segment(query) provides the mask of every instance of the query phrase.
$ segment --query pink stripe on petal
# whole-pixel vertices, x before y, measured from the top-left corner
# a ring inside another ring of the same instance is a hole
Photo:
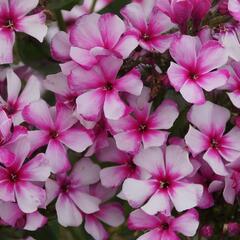
[[[164,131],[154,130],[150,129],[143,133],[142,137],[143,145],[145,149],[150,147],[154,147],[161,146],[167,141],[167,138],[169,134],[168,132]]]
[[[0,184],[0,199],[6,202],[12,201],[10,202],[15,202],[14,185],[14,184],[10,182],[6,179],[6,181],[1,179]],[[0,174],[2,175],[2,170],[0,170],[1,172]]]
[[[30,12],[35,8],[36,8],[39,2],[39,0],[30,0],[32,1],[24,0],[20,0],[22,1],[16,0],[9,0],[9,6],[11,10],[11,11],[15,16],[19,18],[26,15]]]

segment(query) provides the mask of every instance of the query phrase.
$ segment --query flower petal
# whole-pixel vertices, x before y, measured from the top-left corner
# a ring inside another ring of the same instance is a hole
[[[38,41],[43,42],[43,40],[47,33],[47,27],[45,24],[46,17],[43,11],[38,13],[33,15],[23,17],[17,21],[16,30],[16,31],[23,32],[37,39]]]
[[[46,130],[50,130],[54,128],[53,120],[52,119],[48,106],[46,102],[42,100],[40,100],[32,103],[24,108],[23,113],[24,120],[30,124],[34,125],[35,126],[40,129]]]
[[[0,64],[8,64],[13,62],[13,48],[15,40],[15,34],[13,31],[3,30],[5,29],[0,29],[0,47],[1,45],[0,52]]]
[[[124,23],[117,15],[109,14],[111,13],[107,13],[105,14],[104,14],[99,18],[98,25],[104,44],[105,48],[110,49],[112,48],[116,45],[119,40],[121,36],[125,31],[126,28]]]
[[[67,171],[70,167],[71,166],[69,161],[67,157],[66,149],[65,148],[59,141],[52,139],[49,142],[46,152],[46,158],[49,162],[49,164],[53,173],[58,173]]]
[[[210,166],[215,173],[219,175],[224,176],[228,175],[228,173],[222,160],[220,155],[219,154],[215,149],[211,148],[203,155],[203,158]]]
[[[203,188],[202,185],[198,184],[187,183],[181,182],[177,182],[175,187],[169,191],[169,195],[173,203],[173,204],[178,212],[193,208],[193,207],[197,206],[198,202],[199,202],[203,192]]]
[[[56,208],[58,221],[62,226],[66,227],[71,226],[75,226],[75,227],[79,226],[82,222],[82,216],[80,212],[77,208],[73,202],[67,195],[61,194],[60,194],[57,200],[56,204]]]
[[[18,205],[21,210],[25,213],[30,213],[35,212],[38,208],[39,207],[45,203],[46,198],[46,194],[44,190],[40,187],[32,184],[32,183],[20,181],[15,184],[15,192]]]

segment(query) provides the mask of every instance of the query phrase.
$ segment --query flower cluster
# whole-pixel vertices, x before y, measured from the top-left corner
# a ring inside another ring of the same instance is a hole
[[[42,42],[47,33],[47,6],[37,0],[1,0],[0,5],[0,65],[0,70],[0,225],[34,232],[55,218],[62,227],[78,227],[82,225],[87,233],[97,240],[107,240],[124,221],[130,230],[137,231],[135,237],[139,240],[177,240],[184,236],[188,239],[196,235],[207,238],[224,235],[235,236],[240,234],[240,226],[237,222],[237,213],[240,190],[240,24],[240,0],[211,1],[207,0],[134,0],[120,9],[119,14],[97,12],[113,1],[84,1],[83,5],[77,5],[70,11],[56,11],[65,25],[65,30],[61,27],[53,37],[49,47],[53,61],[59,65],[59,70],[46,76],[13,58],[17,49],[19,31],[23,32]],[[223,222],[216,223],[221,217]]]

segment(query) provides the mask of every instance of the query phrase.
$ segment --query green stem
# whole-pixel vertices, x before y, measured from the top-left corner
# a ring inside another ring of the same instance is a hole
[[[59,28],[61,31],[65,31],[66,29],[66,25],[62,15],[61,10],[57,10],[55,13],[56,19],[58,23]]]
[[[98,0],[93,0],[93,1],[92,5],[90,9],[90,13],[94,12],[97,1]]]

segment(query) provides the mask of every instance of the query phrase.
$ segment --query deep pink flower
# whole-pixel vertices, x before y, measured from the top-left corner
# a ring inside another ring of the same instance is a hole
[[[170,53],[173,58],[177,63],[172,62],[168,70],[168,76],[171,84],[175,89],[176,91],[180,91],[185,100],[191,103],[197,104],[201,104],[205,102],[205,98],[204,94],[203,89],[207,91],[211,91],[223,85],[227,82],[229,75],[228,71],[223,69],[219,70],[214,70],[222,66],[226,63],[228,58],[226,53],[223,47],[216,41],[209,41],[201,45],[198,38],[184,35],[174,41],[170,49]]]
[[[0,204],[1,209],[0,214],[0,218],[8,225],[9,225],[14,228],[27,230],[28,231],[35,231],[45,225],[47,221],[47,217],[44,216],[37,211],[36,211],[32,213],[23,213],[19,208],[17,204],[12,202],[5,202],[1,201]]]
[[[137,47],[138,43],[137,37],[135,33],[131,31],[126,31],[126,27],[123,21],[117,16],[109,13],[101,15],[94,13],[80,17],[72,28],[70,32],[70,40],[71,44],[70,55],[73,60],[77,63],[86,68],[90,68],[98,62],[98,56],[106,56],[113,55],[119,58],[127,58],[133,50]]]
[[[240,147],[238,143],[238,139],[240,138],[240,130],[238,127],[234,127],[231,131],[226,134],[224,134],[226,124],[230,117],[230,113],[228,109],[217,105],[207,101],[205,104],[192,106],[188,114],[188,119],[196,128],[190,125],[189,130],[185,138],[187,144],[190,150],[194,156],[200,153],[204,152],[203,159],[208,163],[215,173],[224,176],[229,175],[225,167],[223,160],[230,162],[234,161],[240,157]]]
[[[101,162],[111,162],[119,165],[103,168],[100,172],[100,177],[102,185],[106,187],[116,187],[120,185],[126,178],[130,178],[143,179],[145,175],[147,175],[146,171],[141,168],[135,164],[133,160],[134,156],[122,151],[118,150],[114,141],[113,139],[109,140],[109,146],[103,148],[99,151],[98,151],[96,155],[98,160]]]
[[[77,119],[73,115],[71,110],[67,107],[61,104],[56,104],[56,109],[51,109],[50,111],[49,107],[45,101],[40,100],[35,102],[34,102],[24,108],[23,113],[24,120],[28,123],[34,126],[40,130],[29,131],[28,135],[31,142],[32,149],[34,150],[42,146],[47,145],[46,154],[46,158],[48,159],[53,173],[57,173],[68,170],[70,166],[67,156],[66,149],[64,145],[76,152],[83,152],[86,148],[92,144],[92,140],[87,130],[80,126],[76,125]],[[56,110],[55,114],[54,110]]]
[[[176,0],[157,0],[157,5],[161,10],[162,11],[169,16],[174,23],[178,24],[181,30],[181,31],[185,33],[187,29],[187,23],[190,18],[192,18],[194,23],[194,26],[198,27],[201,21],[205,16],[208,12],[211,6],[211,1],[209,0],[186,0],[182,1]]]
[[[170,30],[173,26],[169,17],[162,12],[156,7],[152,4],[148,4],[151,5],[147,7],[137,2],[126,5],[121,11],[121,13],[127,21],[131,29],[132,29],[136,32],[139,39],[139,43],[142,48],[151,51],[157,51],[163,53],[169,48],[171,43],[173,39],[174,34],[163,34]],[[154,1],[149,1],[152,2]]]
[[[175,102],[171,100],[164,100],[153,113],[150,113],[151,104],[146,103],[144,107],[134,108],[133,116],[129,115],[120,119],[116,121],[109,121],[109,125],[110,125],[113,131],[114,138],[116,141],[117,147],[121,150],[134,153],[138,151],[143,143],[144,148],[152,147],[157,146],[162,146],[166,141],[169,133],[165,130],[171,128],[179,113]]]
[[[42,182],[46,181],[50,174],[50,168],[44,154],[40,153],[32,159],[24,164],[25,159],[27,158],[30,152],[30,144],[26,139],[22,139],[16,142],[11,148],[11,152],[5,149],[0,149],[0,160],[3,166],[0,167],[0,200],[7,201],[16,202],[21,210],[26,213],[31,213],[36,211],[40,207],[44,205],[46,199],[46,195],[44,190],[39,186],[35,185],[34,182]]]
[[[23,108],[32,102],[40,99],[40,83],[38,79],[34,76],[30,77],[21,93],[20,94],[22,84],[20,79],[19,78],[14,72],[11,68],[7,72],[6,76],[7,80],[7,98],[8,99],[4,100],[4,97],[0,96],[0,107],[7,113],[9,117],[11,117],[14,125],[18,125],[22,123],[24,121],[22,116],[22,112]]]
[[[131,229],[141,231],[145,230],[149,231],[141,236],[136,240],[180,240],[180,237],[177,236],[177,233],[190,237],[195,235],[196,232],[199,225],[198,214],[195,209],[192,209],[176,218],[162,214],[158,214],[157,216],[152,216],[147,214],[141,210],[136,210],[130,214],[128,221],[128,227]]]
[[[212,237],[214,233],[214,229],[212,225],[203,225],[200,230],[200,234],[201,236],[206,238],[210,238]]]
[[[100,119],[102,111],[103,110],[105,118],[117,120],[118,119],[128,113],[128,108],[120,97],[118,93],[125,92],[135,95],[140,95],[143,87],[143,84],[140,78],[140,74],[135,68],[121,78],[117,78],[117,75],[121,67],[123,62],[122,60],[112,56],[107,56],[109,57],[104,57],[100,60],[99,64],[94,66],[91,70],[87,70],[79,67],[73,70],[69,78],[69,83],[71,88],[78,90],[80,90],[85,92],[79,96],[76,101],[77,103],[77,113],[83,117],[87,120],[92,121],[96,121]]]
[[[188,152],[179,146],[175,145],[166,146],[166,150],[162,150],[161,148],[151,148],[143,150],[134,158],[134,163],[139,166],[147,170],[152,176],[152,177],[146,180],[140,180],[129,178],[124,181],[122,191],[125,197],[131,206],[136,207],[142,206],[142,210],[149,214],[153,215],[160,211],[169,213],[173,205],[177,211],[182,211],[197,206],[203,192],[203,187],[199,184],[190,183],[185,180],[188,175],[193,171],[193,167],[190,161],[189,162]]]
[[[42,11],[33,15],[26,15],[30,12],[37,7],[39,0],[2,0],[0,3],[0,47],[1,45],[0,52],[0,64],[13,63],[13,47],[15,40],[15,32],[23,32],[35,38],[41,42],[43,41],[43,39],[47,32],[47,26],[43,23],[45,23],[45,15]]]
[[[240,232],[240,224],[236,222],[230,222],[226,224],[226,228],[228,235],[232,237],[233,236],[239,236]]]
[[[49,179],[46,183],[47,200],[47,204],[49,203],[57,197],[57,201],[55,206],[57,213],[58,221],[61,225],[65,227],[70,226],[79,226],[82,222],[83,218],[83,214],[90,214],[99,211],[99,205],[101,201],[100,199],[92,195],[88,191],[88,186],[95,183],[99,181],[99,173],[100,169],[98,165],[94,164],[90,159],[84,158],[79,161],[75,164],[73,169],[70,175],[68,177],[65,173],[58,175],[56,180]]]

